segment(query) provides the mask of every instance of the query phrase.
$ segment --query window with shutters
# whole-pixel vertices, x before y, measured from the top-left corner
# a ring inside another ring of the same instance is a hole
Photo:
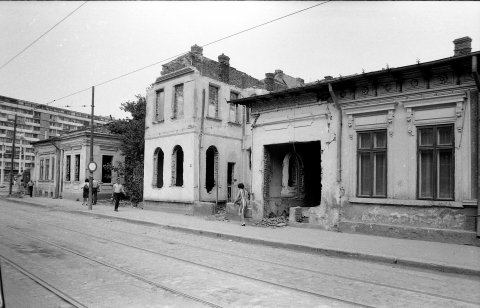
[[[239,110],[241,110],[237,104],[231,103],[230,102],[229,115],[229,122],[236,123],[240,123],[240,119]],[[230,100],[234,100],[238,99],[239,95],[238,93],[234,92],[230,92]]]

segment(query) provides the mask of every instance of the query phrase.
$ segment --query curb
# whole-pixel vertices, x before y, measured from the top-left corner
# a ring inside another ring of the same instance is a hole
[[[89,216],[93,216],[118,220],[141,225],[163,228],[193,234],[197,234],[214,238],[221,238],[240,242],[266,246],[276,248],[280,248],[298,251],[318,254],[326,256],[361,260],[380,263],[437,271],[448,273],[461,274],[467,275],[480,276],[480,270],[440,264],[434,263],[430,263],[406,259],[399,259],[392,257],[386,256],[352,252],[337,249],[313,247],[311,246],[257,239],[253,238],[229,234],[184,227],[175,226],[164,224],[108,215],[104,214],[72,210],[67,210],[55,207],[53,209],[63,212],[67,212]],[[5,198],[7,200],[14,203],[18,203],[30,206],[37,206],[45,208],[52,208],[51,206],[34,203],[24,202],[20,200]]]

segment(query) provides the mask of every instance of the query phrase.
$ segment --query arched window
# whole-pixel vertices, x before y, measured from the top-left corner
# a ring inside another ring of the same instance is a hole
[[[154,170],[153,179],[152,183],[153,187],[162,188],[163,186],[163,176],[164,154],[161,148],[156,148],[155,152],[154,153]]]
[[[206,178],[205,182],[207,192],[209,192],[215,187],[218,174],[218,152],[215,146],[211,146],[207,149],[206,154]]]
[[[183,172],[184,154],[182,148],[178,145],[174,147],[172,155],[172,185],[175,186],[183,186]]]
[[[282,186],[281,195],[287,197],[301,197],[304,192],[304,178],[303,163],[300,156],[296,153],[290,152],[285,157],[283,161],[282,176]]]

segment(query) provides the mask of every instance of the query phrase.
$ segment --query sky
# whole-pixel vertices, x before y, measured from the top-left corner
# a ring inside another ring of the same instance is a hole
[[[0,95],[43,104],[89,113],[92,95],[90,88],[95,85],[95,114],[123,119],[129,115],[120,110],[120,103],[133,100],[136,94],[145,95],[146,89],[160,75],[162,61],[188,51],[193,44],[202,45],[322,2],[296,1],[279,2],[275,1],[193,1],[111,1],[105,2],[88,2],[0,70]],[[266,73],[281,69],[287,74],[311,82],[330,76],[346,75],[379,70],[386,67],[397,67],[449,57],[453,55],[453,40],[465,36],[472,37],[472,51],[480,51],[480,2],[449,1],[443,2],[342,2],[332,1],[204,47],[203,55],[215,61],[222,52],[230,58],[230,66],[262,80]],[[83,3],[74,1],[0,1],[0,67]],[[104,82],[157,62],[161,62],[148,68],[104,84]],[[61,99],[82,90],[86,91]]]

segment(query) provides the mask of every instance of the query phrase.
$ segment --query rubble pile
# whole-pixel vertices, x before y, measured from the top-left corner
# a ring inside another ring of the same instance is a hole
[[[285,216],[281,216],[279,217],[263,218],[261,221],[256,223],[256,225],[263,227],[284,227],[288,225],[288,218],[284,217]]]

